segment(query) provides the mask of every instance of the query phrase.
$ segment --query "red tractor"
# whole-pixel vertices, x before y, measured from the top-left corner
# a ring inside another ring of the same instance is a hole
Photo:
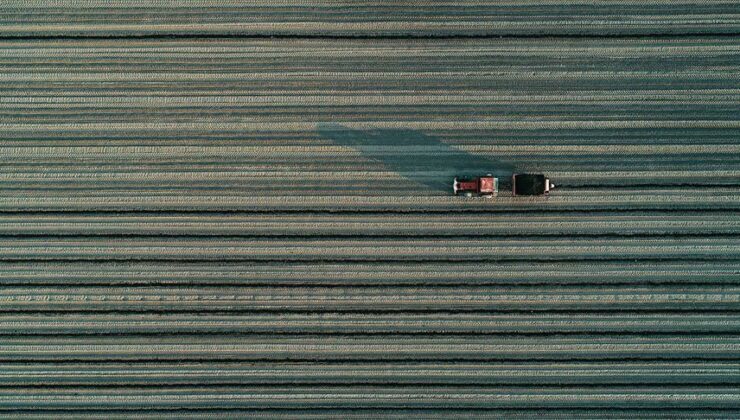
[[[463,194],[468,197],[472,197],[474,195],[481,196],[489,198],[496,194],[498,190],[498,178],[493,177],[490,173],[488,175],[472,179],[464,180],[460,180],[456,177],[454,178],[453,187],[453,191],[455,195]]]

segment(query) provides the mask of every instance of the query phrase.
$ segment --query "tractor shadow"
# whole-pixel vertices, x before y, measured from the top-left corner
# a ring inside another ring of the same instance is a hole
[[[501,185],[508,185],[515,168],[510,163],[469,153],[443,142],[439,139],[410,129],[389,129],[361,130],[351,129],[338,124],[318,124],[317,129],[319,134],[338,145],[353,148],[368,158],[380,162],[389,169],[408,179],[433,190],[450,193],[453,177],[475,177],[487,174],[491,174],[499,178]]]

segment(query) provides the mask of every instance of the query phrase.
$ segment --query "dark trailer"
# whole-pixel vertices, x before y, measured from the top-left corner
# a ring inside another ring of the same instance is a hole
[[[514,174],[512,177],[512,191],[514,196],[531,196],[548,194],[554,186],[545,175],[539,174]]]

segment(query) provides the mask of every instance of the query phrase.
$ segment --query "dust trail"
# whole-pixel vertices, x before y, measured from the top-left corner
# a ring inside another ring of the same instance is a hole
[[[352,147],[367,157],[381,162],[391,170],[410,180],[435,190],[447,192],[451,189],[452,179],[456,176],[477,176],[490,173],[500,178],[503,183],[507,183],[514,169],[512,164],[478,155],[474,155],[454,147],[436,138],[411,129],[388,129],[360,130],[348,128],[338,124],[317,124],[317,129],[320,135],[342,146]],[[404,153],[404,149],[408,152],[415,151],[414,153]]]

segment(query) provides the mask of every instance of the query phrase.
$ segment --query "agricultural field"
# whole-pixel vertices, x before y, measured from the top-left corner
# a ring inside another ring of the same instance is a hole
[[[729,0],[509,1],[330,2],[203,0],[192,6],[181,0],[132,1],[72,0],[9,1],[0,3],[0,417],[113,418],[485,418],[740,417],[740,7]],[[488,174],[501,178],[501,191],[491,199],[452,196],[452,178]],[[547,197],[512,197],[510,176],[525,172],[544,173],[558,186]]]

